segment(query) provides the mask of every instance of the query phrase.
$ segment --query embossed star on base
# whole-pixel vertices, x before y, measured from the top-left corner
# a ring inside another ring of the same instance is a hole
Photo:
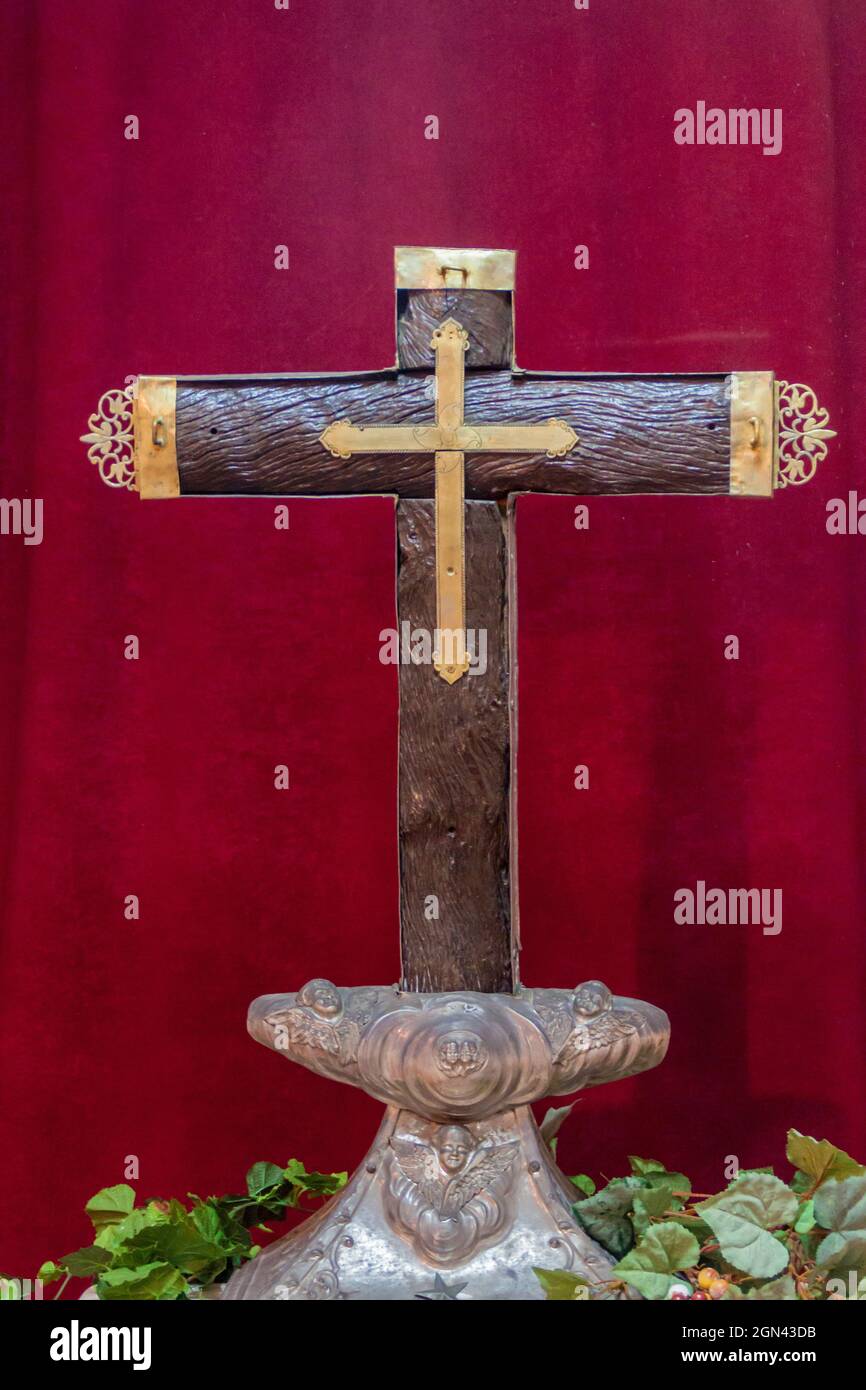
[[[447,1285],[438,1273],[434,1278],[433,1288],[416,1294],[415,1298],[427,1301],[456,1301],[460,1293],[467,1287],[467,1283]]]

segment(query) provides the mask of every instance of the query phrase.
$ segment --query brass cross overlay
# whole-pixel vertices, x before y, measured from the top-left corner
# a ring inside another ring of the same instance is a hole
[[[435,423],[412,425],[390,425],[354,426],[349,419],[336,420],[323,431],[319,440],[335,458],[346,459],[357,453],[435,453],[435,503],[437,626],[438,634],[434,659],[434,669],[449,685],[460,679],[469,665],[465,626],[464,485],[464,456],[466,452],[542,454],[552,459],[565,456],[580,442],[576,433],[564,420],[552,418],[543,424],[489,424],[464,422],[464,355],[468,347],[468,335],[459,322],[449,317],[434,332],[431,344],[435,353]]]

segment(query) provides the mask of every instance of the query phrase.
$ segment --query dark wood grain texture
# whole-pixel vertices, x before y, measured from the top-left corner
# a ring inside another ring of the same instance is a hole
[[[398,293],[397,345],[399,366],[405,370],[433,368],[435,359],[431,341],[434,330],[448,317],[455,318],[468,333],[468,348],[465,359],[467,369],[487,367],[510,367],[513,349],[512,295],[509,291],[448,290],[403,290]]]
[[[565,418],[580,435],[580,443],[567,458],[550,460],[542,456],[466,454],[466,496],[490,499],[521,491],[579,494],[656,493],[716,494],[729,492],[729,406],[725,377],[581,378],[517,375],[504,371],[467,372],[465,395],[466,421],[540,423],[554,416]],[[334,459],[318,441],[327,423],[347,416],[356,424],[432,422],[434,408],[426,374],[395,373],[364,377],[263,380],[179,380],[177,390],[177,455],[182,495],[250,494],[313,495],[392,493],[402,498],[434,496],[433,454],[356,455],[347,460]]]
[[[485,674],[467,675],[450,687],[427,665],[400,665],[399,825],[401,893],[401,950],[404,988],[421,991],[459,990],[510,991],[513,985],[510,913],[509,829],[509,722],[506,524],[496,503],[473,502],[466,505],[467,627],[487,630],[487,668]],[[398,503],[398,620],[432,632],[435,627],[434,505],[426,500]],[[438,900],[438,916],[430,915],[430,898]]]

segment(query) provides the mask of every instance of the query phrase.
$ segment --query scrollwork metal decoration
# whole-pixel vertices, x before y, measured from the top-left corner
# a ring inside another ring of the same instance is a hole
[[[133,411],[134,384],[122,389],[116,388],[108,390],[101,396],[96,410],[88,419],[88,432],[79,438],[88,446],[88,460],[97,466],[101,478],[107,485],[137,491],[134,462]]]
[[[776,486],[781,487],[806,483],[814,477],[818,464],[827,457],[827,440],[836,436],[836,431],[828,428],[829,414],[826,408],[819,406],[813,389],[801,383],[789,383],[780,379],[776,382],[777,400],[777,427],[778,433]]]

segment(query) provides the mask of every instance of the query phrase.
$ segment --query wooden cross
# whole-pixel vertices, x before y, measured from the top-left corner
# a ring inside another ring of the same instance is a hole
[[[516,732],[514,495],[527,491],[575,494],[677,493],[771,496],[775,488],[809,480],[832,432],[810,389],[778,382],[767,372],[665,376],[615,376],[520,372],[513,360],[513,252],[398,247],[396,252],[397,360],[394,370],[357,375],[139,379],[129,425],[130,400],[124,392],[106,392],[84,438],[105,482],[136,488],[143,498],[253,494],[284,497],[384,493],[396,496],[399,631],[487,632],[486,670],[469,668],[466,647],[436,651],[435,666],[410,663],[399,666],[400,711],[399,810],[402,979],[406,990],[511,992],[517,982],[519,924],[516,876]],[[431,423],[427,384],[436,365],[436,421]],[[461,757],[445,760],[441,750],[457,741]]]

